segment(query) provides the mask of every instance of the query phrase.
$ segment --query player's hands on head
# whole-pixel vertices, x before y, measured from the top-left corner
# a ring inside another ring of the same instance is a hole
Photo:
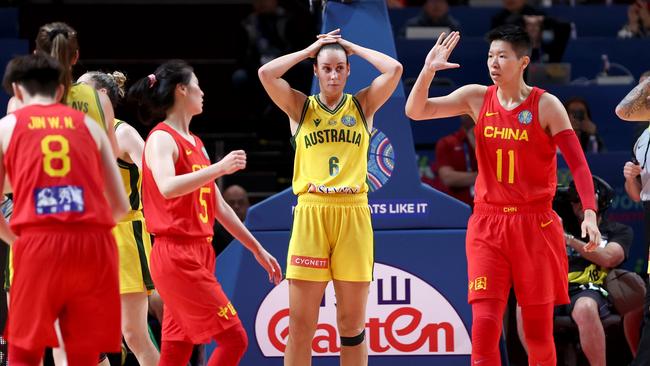
[[[448,62],[448,58],[460,39],[460,33],[456,31],[447,35],[443,32],[438,38],[437,42],[427,55],[425,62],[425,68],[426,68],[433,72],[447,69],[458,68],[461,66],[456,63],[452,63]]]
[[[237,171],[244,169],[246,166],[246,154],[244,150],[235,150],[226,155],[223,159],[216,163],[216,165],[219,165],[224,174],[231,174]]]
[[[641,166],[630,161],[628,161],[624,166],[623,174],[626,179],[633,179],[640,175],[642,169]]]
[[[340,29],[336,29],[325,34],[321,34],[317,36],[317,40],[305,49],[307,52],[309,58],[315,58],[320,48],[326,44],[335,43],[340,39]]]
[[[597,223],[597,217],[596,213],[592,210],[585,210],[584,214],[584,218],[581,227],[581,234],[584,239],[588,234],[589,242],[585,245],[584,250],[588,252],[591,252],[596,250],[600,244],[601,240],[601,235]]]
[[[269,278],[269,282],[277,285],[281,282],[282,278],[282,271],[280,266],[276,259],[269,253],[265,249],[261,248],[259,252],[254,255],[259,264],[267,271]]]

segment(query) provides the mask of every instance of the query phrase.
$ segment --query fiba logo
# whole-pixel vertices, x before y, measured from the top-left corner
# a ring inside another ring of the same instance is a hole
[[[395,166],[395,155],[393,146],[385,134],[377,129],[373,127],[370,140],[368,158],[368,173],[367,182],[371,193],[378,190],[387,183],[391,176]]]
[[[522,124],[527,125],[531,123],[533,118],[533,117],[532,113],[528,110],[522,110],[518,115],[518,121]]]

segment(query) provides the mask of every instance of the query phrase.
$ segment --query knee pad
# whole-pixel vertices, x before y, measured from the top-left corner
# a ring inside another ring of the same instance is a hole
[[[365,328],[361,333],[356,336],[350,337],[346,337],[340,336],[341,345],[344,346],[351,347],[356,346],[362,343],[365,339]]]

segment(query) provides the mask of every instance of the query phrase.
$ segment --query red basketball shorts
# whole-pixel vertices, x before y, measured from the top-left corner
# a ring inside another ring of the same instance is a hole
[[[25,229],[13,245],[15,273],[10,296],[8,335],[10,344],[31,350],[59,346],[53,323],[58,318],[66,349],[73,352],[117,352],[121,351],[120,305],[117,246],[109,228],[67,227],[43,229],[39,228]]]
[[[164,314],[162,334],[162,341],[182,341],[197,344],[210,342],[213,336],[222,332],[232,326],[241,323],[235,309],[225,294],[214,274],[215,266],[215,255],[211,244],[206,238],[156,237],[151,253],[150,268],[153,280],[157,290],[160,294],[164,304]]]
[[[468,302],[480,299],[498,299],[506,301],[512,285],[518,301],[523,306],[549,303],[560,304],[568,304],[568,264],[562,224],[559,217],[551,208],[551,203],[539,205],[501,206],[478,203],[474,208],[474,212],[469,221],[466,242],[466,251],[468,262],[468,277],[469,281]]]

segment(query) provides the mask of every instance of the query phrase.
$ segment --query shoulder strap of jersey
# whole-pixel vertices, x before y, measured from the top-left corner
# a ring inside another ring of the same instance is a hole
[[[368,130],[368,125],[366,120],[365,115],[361,106],[358,100],[355,95],[350,95],[350,96],[358,111],[359,115],[360,115],[363,122],[366,130]],[[369,131],[368,131],[369,133],[371,132]]]
[[[301,114],[300,119],[298,122],[298,127],[295,134],[290,138],[290,142],[295,151],[296,145],[295,140],[299,133],[310,104],[310,99],[311,99],[315,96],[308,96],[305,100],[302,110]]]

